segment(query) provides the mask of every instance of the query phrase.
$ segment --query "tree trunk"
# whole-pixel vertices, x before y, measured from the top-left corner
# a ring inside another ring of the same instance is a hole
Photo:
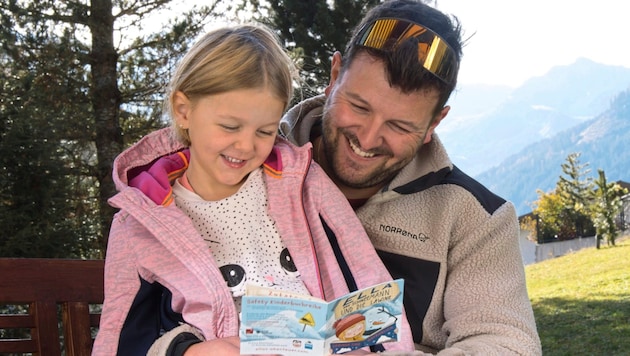
[[[92,51],[91,56],[92,88],[91,97],[95,122],[95,141],[98,163],[96,175],[99,183],[101,235],[99,239],[99,246],[104,255],[106,249],[108,235],[113,216],[114,209],[108,205],[107,200],[116,193],[111,175],[114,157],[122,151],[123,146],[122,133],[119,120],[119,113],[121,102],[121,96],[117,82],[117,62],[118,56],[114,47],[113,32],[112,0],[92,0],[89,24],[92,36]]]

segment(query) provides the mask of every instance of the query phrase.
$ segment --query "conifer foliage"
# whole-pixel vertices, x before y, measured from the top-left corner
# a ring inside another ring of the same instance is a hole
[[[255,19],[275,29],[283,40],[286,47],[293,52],[301,68],[301,77],[303,81],[302,94],[296,96],[297,101],[304,96],[308,97],[322,92],[328,83],[332,56],[335,51],[339,51],[343,54],[347,42],[351,36],[351,30],[361,19],[370,8],[382,1],[376,0],[264,0],[243,0],[243,7],[253,9]]]
[[[144,29],[159,19],[158,14],[183,1],[165,0],[106,0],[28,1],[8,0],[0,3],[0,61],[2,69],[0,73],[0,156],[2,161],[0,179],[0,256],[97,258],[104,256],[109,228],[114,211],[106,202],[116,192],[111,177],[113,159],[129,144],[151,130],[166,124],[160,115],[163,91],[173,65],[207,23],[212,20],[218,2],[207,1],[204,7],[193,7],[189,12],[171,12],[172,20],[164,20],[164,25],[152,32]]]
[[[598,249],[602,240],[606,240],[609,245],[615,245],[615,239],[621,230],[625,229],[624,222],[620,217],[623,210],[623,196],[628,194],[627,190],[614,182],[607,182],[604,170],[598,168],[598,179],[593,179],[587,175],[590,171],[588,163],[580,163],[580,152],[573,152],[568,155],[565,162],[561,166],[563,174],[559,178],[555,190],[548,192],[538,190],[539,199],[534,204],[533,215],[525,217],[521,220],[521,228],[530,231],[530,239],[540,243],[574,239],[575,238],[596,236]]]

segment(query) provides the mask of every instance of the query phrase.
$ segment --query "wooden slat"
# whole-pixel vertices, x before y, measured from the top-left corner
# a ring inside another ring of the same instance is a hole
[[[27,306],[28,314],[0,314],[0,328],[5,329],[28,329],[30,333],[37,327],[37,321],[34,315],[32,314],[33,310],[33,305]],[[29,334],[23,339],[0,339],[0,350],[7,353],[13,352],[14,353],[37,353],[39,350],[39,346],[37,340],[33,340]]]
[[[0,339],[0,349],[2,352],[2,354],[11,353],[35,353],[38,351],[38,347],[37,342],[31,339]]]
[[[95,314],[91,313],[89,317],[90,317],[90,325],[93,327],[98,327],[100,323],[101,314]]]
[[[69,302],[63,304],[63,309],[62,313],[64,329],[66,354],[69,356],[83,356],[83,350],[91,349],[92,343],[89,313],[89,307],[87,303],[81,302]]]
[[[0,302],[27,303],[34,300],[72,301],[84,301],[95,304],[103,302],[103,260],[36,259],[26,258],[0,258],[0,292]]]
[[[89,314],[89,304],[101,304],[103,300],[103,282],[104,260],[28,259],[0,258],[0,306],[11,305],[29,305],[27,314],[0,315],[0,329],[30,329],[30,339],[0,339],[0,354],[11,353],[31,353],[39,355],[61,356],[59,322],[62,322],[66,356],[90,355],[92,346],[91,327],[97,327],[100,319],[100,314]],[[58,305],[61,305],[62,320],[58,319]]]
[[[26,329],[31,328],[36,326],[34,317],[29,314],[0,314],[0,329],[17,329],[22,328]]]
[[[34,303],[33,312],[32,312],[36,320],[36,327],[31,330],[31,337],[38,343],[40,355],[61,356],[61,351],[60,340],[58,328],[57,305],[54,301],[38,301]]]

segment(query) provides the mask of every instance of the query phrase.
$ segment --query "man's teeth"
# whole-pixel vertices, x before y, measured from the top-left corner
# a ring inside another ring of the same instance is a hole
[[[240,163],[244,161],[242,160],[241,160],[227,156],[224,156],[226,160],[232,163]]]
[[[374,155],[375,154],[362,151],[358,146],[354,145],[352,141],[349,141],[350,146],[354,153],[365,158],[370,158],[374,156]]]

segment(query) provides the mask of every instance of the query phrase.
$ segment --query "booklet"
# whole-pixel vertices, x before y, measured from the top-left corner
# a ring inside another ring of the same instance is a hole
[[[316,298],[264,287],[247,286],[246,293],[242,298],[240,336],[240,354],[253,354],[313,355],[318,356],[342,353],[372,345],[398,340],[403,308],[403,295],[404,281],[400,279],[382,283],[353,292],[329,302]]]

